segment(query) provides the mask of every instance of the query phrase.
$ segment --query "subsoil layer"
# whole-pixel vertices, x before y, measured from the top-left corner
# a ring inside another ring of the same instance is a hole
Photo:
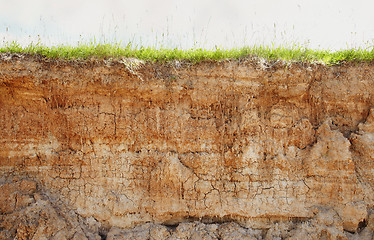
[[[373,207],[374,199],[374,65],[370,63],[348,63],[336,66],[300,63],[261,62],[251,59],[216,61],[207,61],[194,64],[182,61],[159,63],[143,62],[135,59],[70,61],[15,54],[0,54],[0,239],[303,239],[371,239],[374,235]]]

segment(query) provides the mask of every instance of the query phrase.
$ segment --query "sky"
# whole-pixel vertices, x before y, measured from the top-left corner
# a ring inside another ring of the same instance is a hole
[[[374,46],[374,0],[368,0],[281,0],[130,0],[22,0],[0,0],[1,11],[0,18],[0,38],[2,43],[16,40],[23,45],[39,42],[45,45],[58,45],[63,44],[74,45],[80,42],[88,42],[92,41],[110,43],[116,42],[125,46],[130,42],[135,46],[142,46],[178,48],[186,49],[193,48],[202,48],[211,49],[216,47],[225,48],[259,45],[288,45],[297,44],[308,48],[337,50],[351,48],[369,48]]]

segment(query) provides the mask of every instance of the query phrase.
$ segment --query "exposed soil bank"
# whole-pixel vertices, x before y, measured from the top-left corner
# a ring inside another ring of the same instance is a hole
[[[0,197],[0,237],[5,238],[48,238],[65,239],[99,238],[104,235],[109,239],[162,239],[171,238],[214,239],[273,238],[278,237],[327,239],[372,238],[373,231],[371,211],[374,201],[374,109],[374,64],[350,64],[332,67],[296,64],[290,66],[263,64],[246,61],[205,62],[194,65],[176,62],[164,64],[143,64],[135,60],[96,62],[70,62],[40,59],[33,57],[0,55],[0,187],[3,193]]]

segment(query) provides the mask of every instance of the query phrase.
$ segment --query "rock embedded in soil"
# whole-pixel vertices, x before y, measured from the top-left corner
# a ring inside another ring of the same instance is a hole
[[[119,62],[103,63],[90,61],[78,62],[39,59],[34,57],[21,56],[0,60],[0,189],[1,233],[4,239],[17,237],[27,239],[43,236],[49,238],[67,235],[66,239],[81,238],[95,239],[101,236],[114,239],[125,235],[148,239],[175,238],[187,233],[186,238],[199,239],[226,239],[319,238],[335,239],[354,238],[363,234],[367,237],[373,235],[370,218],[374,199],[373,192],[373,103],[374,65],[367,63],[332,66],[294,64],[290,66],[276,65],[268,69],[263,69],[252,61],[203,62],[195,65],[166,63],[146,63],[131,71]],[[77,222],[80,227],[70,229]]]

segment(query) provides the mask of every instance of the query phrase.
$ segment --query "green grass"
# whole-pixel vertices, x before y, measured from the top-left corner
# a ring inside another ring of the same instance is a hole
[[[60,46],[47,47],[41,44],[31,44],[26,47],[22,47],[18,42],[5,43],[0,49],[0,52],[7,53],[20,53],[36,55],[41,55],[49,58],[76,59],[85,59],[96,58],[101,59],[114,58],[131,57],[148,61],[158,61],[185,60],[193,62],[198,62],[206,60],[240,59],[250,57],[262,58],[268,61],[281,60],[295,62],[317,62],[329,65],[353,61],[357,62],[374,60],[374,48],[362,49],[350,49],[337,51],[321,50],[315,50],[302,47],[296,45],[289,47],[280,47],[258,46],[229,49],[216,48],[211,50],[201,49],[192,49],[188,50],[144,47],[134,47],[130,44],[123,48],[120,44],[90,43],[86,44],[79,44],[76,46],[60,45]]]

